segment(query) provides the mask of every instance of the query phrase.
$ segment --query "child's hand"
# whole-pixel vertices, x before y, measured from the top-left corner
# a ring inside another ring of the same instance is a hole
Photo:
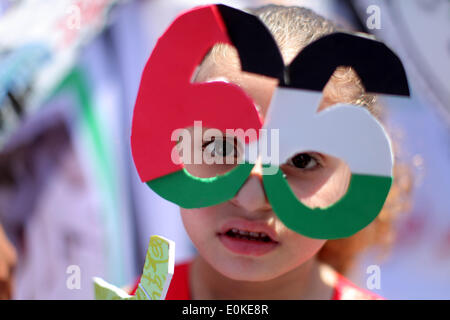
[[[16,264],[17,257],[16,256],[16,252],[14,248],[7,238],[5,234],[1,225],[0,226],[0,300],[11,299],[12,295],[12,273],[13,269]]]

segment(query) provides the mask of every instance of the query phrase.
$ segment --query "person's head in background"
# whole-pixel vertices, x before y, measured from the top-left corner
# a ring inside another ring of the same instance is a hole
[[[403,209],[398,202],[408,191],[408,181],[396,178],[400,170],[394,169],[394,185],[382,211],[373,223],[355,235],[346,239],[326,241],[308,238],[298,234],[284,226],[273,211],[265,195],[261,174],[260,165],[257,165],[246,182],[232,200],[212,207],[193,209],[181,209],[183,222],[190,237],[199,252],[200,257],[221,274],[233,280],[250,281],[269,281],[303,268],[309,268],[314,262],[321,261],[335,268],[338,272],[346,273],[358,253],[371,244],[389,244],[393,238],[391,227],[394,216]],[[281,167],[296,194],[301,201],[311,207],[323,207],[333,204],[346,193],[351,172],[344,162],[331,156],[314,153],[303,153],[294,156]],[[337,31],[336,25],[305,8],[276,6],[270,5],[249,11],[261,19],[271,32],[279,47],[286,65],[307,45],[323,36]],[[198,82],[214,81],[221,78],[238,85],[253,99],[264,119],[273,93],[277,86],[277,80],[240,71],[240,62],[235,48],[219,43],[208,54],[203,61],[193,81]],[[231,253],[220,243],[223,230],[237,221],[238,225],[242,220],[262,223],[272,229],[277,245],[271,252],[260,256],[248,256]],[[366,108],[377,117],[374,95],[365,94],[363,85],[354,70],[348,67],[339,67],[330,79],[323,91],[323,98],[317,110],[321,110],[337,103],[351,103]],[[202,176],[209,176],[194,165],[186,165],[186,169],[195,175]]]

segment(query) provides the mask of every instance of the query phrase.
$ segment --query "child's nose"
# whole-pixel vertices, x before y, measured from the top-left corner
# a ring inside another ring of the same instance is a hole
[[[250,175],[246,181],[235,196],[231,201],[233,204],[244,209],[249,212],[264,211],[271,210],[271,206],[267,199],[264,188],[262,178],[262,166],[260,161],[258,161],[252,171]]]

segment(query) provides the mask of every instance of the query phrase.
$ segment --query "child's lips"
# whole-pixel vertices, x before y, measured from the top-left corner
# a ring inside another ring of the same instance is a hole
[[[235,219],[227,222],[223,225],[218,233],[219,239],[226,248],[234,253],[245,255],[257,256],[261,256],[268,253],[276,248],[279,244],[276,233],[273,228],[267,225],[267,223],[256,221],[252,221],[241,219]]]

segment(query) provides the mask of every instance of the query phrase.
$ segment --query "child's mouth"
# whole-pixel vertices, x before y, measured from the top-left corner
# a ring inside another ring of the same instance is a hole
[[[224,232],[218,233],[219,238],[223,245],[229,250],[234,253],[238,254],[256,256],[261,256],[268,253],[277,247],[279,243],[271,238],[266,232],[250,231],[250,230],[235,228],[229,228]]]
[[[226,236],[238,239],[254,241],[271,242],[272,240],[268,235],[262,232],[253,232],[245,231],[234,228],[231,229],[225,233]]]

